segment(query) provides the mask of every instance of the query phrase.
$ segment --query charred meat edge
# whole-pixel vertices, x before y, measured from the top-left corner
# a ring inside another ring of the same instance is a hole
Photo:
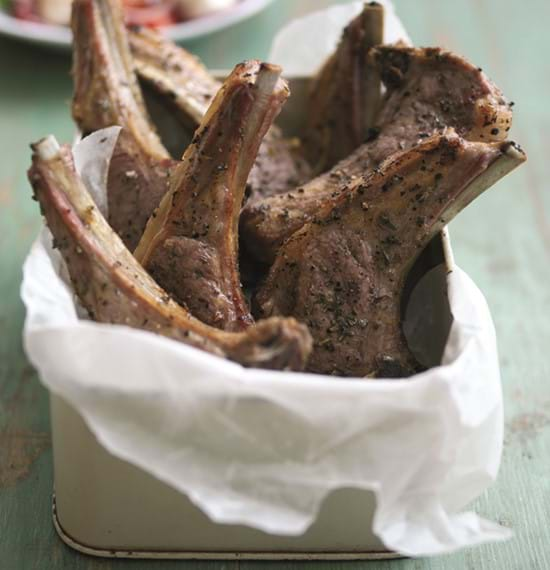
[[[55,244],[65,259],[75,291],[83,305],[96,321],[124,325],[154,332],[251,367],[300,370],[304,365],[311,347],[311,338],[306,328],[292,319],[271,319],[264,321],[242,333],[228,333],[214,329],[200,322],[179,306],[152,279],[127,249],[100,213],[76,172],[69,147],[59,147],[55,138],[50,136],[33,145],[33,163],[29,171],[29,178],[53,236]]]

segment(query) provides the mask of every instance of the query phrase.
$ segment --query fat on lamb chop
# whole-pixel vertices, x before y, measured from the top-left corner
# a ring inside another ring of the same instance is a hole
[[[222,84],[216,80],[199,60],[184,49],[174,44],[153,30],[134,29],[129,32],[130,43],[138,76],[150,89],[163,96],[168,110],[175,113],[184,128],[192,132],[200,125],[210,103]],[[248,178],[246,198],[251,201],[286,191],[311,177],[311,172],[308,164],[302,156],[298,141],[285,139],[281,131],[276,125],[272,125],[263,140]]]
[[[294,234],[280,249],[266,282],[258,294],[257,301],[262,316],[284,315],[293,316],[307,325],[314,339],[314,348],[308,364],[308,371],[346,376],[391,377],[409,376],[419,369],[407,345],[401,326],[401,307],[402,293],[409,270],[423,248],[457,213],[497,180],[525,160],[523,152],[511,142],[467,142],[452,131],[442,135],[435,135],[409,150],[393,155],[378,168],[350,183],[334,202],[326,204],[313,220]]]
[[[268,319],[239,333],[221,331],[204,324],[175,302],[155,282],[136,260],[101,214],[76,172],[69,146],[60,147],[52,136],[33,144],[32,166],[29,171],[29,179],[58,249],[66,262],[74,289],[82,304],[96,321],[122,325],[154,332],[251,367],[299,370],[303,368],[311,347],[311,339],[306,327],[289,318]]]
[[[452,126],[460,136],[472,141],[500,141],[505,139],[511,126],[512,112],[501,92],[479,69],[455,54],[436,48],[413,48],[398,45],[377,47],[370,50],[370,57],[380,73],[387,92],[374,129],[371,130],[370,139],[328,171],[294,190],[246,206],[242,213],[241,228],[243,241],[252,255],[262,262],[271,263],[283,242],[328,203],[337,200],[340,192],[356,178],[376,167],[394,152],[410,148],[434,134]]]
[[[111,161],[108,179],[108,221],[131,250],[136,246],[151,213],[158,205],[167,188],[167,179],[173,162],[160,140],[148,116],[134,69],[121,7],[117,0],[75,0],[72,9],[74,95],[72,109],[74,118],[81,132],[85,134],[114,125],[123,127],[118,139]]]
[[[340,160],[347,156],[365,141],[369,128],[373,127],[380,101],[381,87],[378,70],[368,59],[369,48],[383,43],[384,19],[384,7],[374,1],[364,5],[362,12],[349,23],[344,30],[337,49],[328,59],[311,83],[307,110],[307,124],[302,136],[304,153],[315,174],[325,172]]]
[[[241,330],[253,322],[241,287],[238,262],[238,222],[248,176],[263,137],[269,128],[289,94],[286,82],[280,78],[281,67],[252,60],[237,65],[214,98],[181,162],[173,172],[169,190],[148,223],[135,253],[137,259],[161,286],[196,317],[207,324],[227,330]]]

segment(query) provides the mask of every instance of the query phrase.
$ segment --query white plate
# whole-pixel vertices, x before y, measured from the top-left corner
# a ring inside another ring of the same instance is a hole
[[[223,11],[166,27],[162,29],[166,36],[175,41],[181,41],[199,37],[227,27],[252,16],[260,11],[274,0],[241,0],[236,6]],[[47,46],[62,48],[68,48],[71,44],[71,32],[69,28],[64,26],[30,22],[18,19],[0,11],[0,34]]]

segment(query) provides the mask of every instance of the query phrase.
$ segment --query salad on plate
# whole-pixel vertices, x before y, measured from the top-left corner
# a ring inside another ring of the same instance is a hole
[[[126,21],[127,25],[144,26],[157,28],[176,24],[226,9],[236,5],[240,0],[123,0]],[[69,25],[72,0],[0,0],[0,8],[9,14],[21,20],[54,25]]]

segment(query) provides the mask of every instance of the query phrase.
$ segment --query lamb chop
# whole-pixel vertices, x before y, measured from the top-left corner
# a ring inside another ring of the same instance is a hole
[[[511,142],[467,142],[452,131],[442,135],[435,135],[407,151],[393,155],[377,169],[349,184],[334,203],[327,203],[310,224],[304,226],[283,245],[257,299],[262,316],[291,315],[308,325],[314,339],[314,349],[308,364],[309,371],[347,376],[389,377],[410,375],[418,370],[418,365],[409,350],[401,328],[401,307],[402,293],[409,270],[423,248],[457,213],[494,182],[525,160],[523,152]]]
[[[194,131],[200,124],[211,102],[221,85],[198,59],[152,30],[132,29],[130,33],[130,44],[134,58],[136,71],[144,84],[164,97],[168,108],[175,111],[184,129]],[[277,126],[272,125],[263,141],[248,179],[247,198],[253,200],[283,192],[308,179],[312,175],[309,166],[302,156],[298,140],[286,140]]]
[[[261,141],[289,94],[287,85],[280,77],[281,67],[250,60],[236,66],[214,99],[181,162],[174,171],[169,190],[150,220],[135,252],[136,259],[146,268],[156,281],[195,316],[207,324],[228,330],[239,330],[253,323],[240,284],[238,261],[238,221],[247,180]]]
[[[215,79],[199,59],[184,49],[171,42],[158,32],[150,29],[133,27],[129,31],[129,41],[136,73],[143,83],[159,93],[168,104],[170,111],[175,114],[186,129],[193,133],[199,126],[211,102],[221,86],[221,82]]]
[[[154,332],[220,356],[225,356],[244,365],[265,368],[301,370],[304,365],[311,347],[311,340],[306,328],[291,318],[266,320],[242,333],[229,333],[212,328],[197,320],[175,302],[153,280],[134,258],[100,213],[76,172],[69,147],[60,147],[52,136],[33,144],[33,163],[29,171],[29,178],[54,239],[54,243],[65,259],[76,294],[92,318],[100,322],[119,324]]]
[[[166,191],[168,175],[173,162],[160,140],[148,116],[134,70],[121,8],[117,0],[74,0],[72,13],[74,94],[73,99],[73,116],[83,135],[113,125],[123,126],[111,162],[108,183],[108,221],[130,249],[135,248],[150,215]]]
[[[329,171],[292,191],[251,204],[244,209],[241,224],[243,241],[258,260],[271,264],[278,249],[284,241],[317,213],[325,205],[338,199],[338,195],[351,181],[377,166],[392,153],[412,147],[431,135],[452,127],[465,139],[475,141],[504,141],[511,126],[512,113],[501,92],[482,72],[460,57],[437,48],[415,48],[400,46],[380,46],[371,50],[370,55],[380,72],[388,91],[377,121],[377,127],[371,130],[370,139]]]
[[[315,174],[324,172],[353,151],[365,141],[369,128],[373,126],[379,106],[381,87],[378,70],[372,65],[367,56],[370,48],[383,43],[384,19],[384,8],[374,1],[364,5],[363,11],[346,26],[337,49],[328,59],[311,85],[307,111],[307,126],[302,138],[305,155]]]

